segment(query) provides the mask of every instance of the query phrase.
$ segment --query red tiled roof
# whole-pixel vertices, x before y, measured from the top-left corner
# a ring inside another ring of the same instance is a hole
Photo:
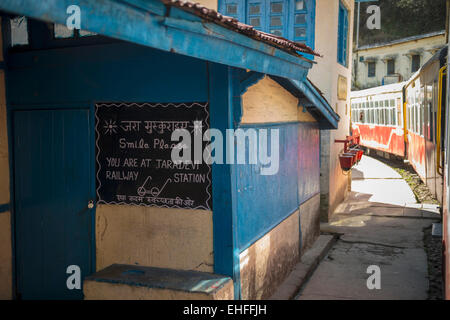
[[[256,40],[262,41],[292,54],[298,55],[298,52],[319,56],[320,55],[304,43],[292,41],[282,37],[256,30],[251,26],[240,22],[236,19],[228,16],[223,15],[214,10],[207,8],[200,4],[181,0],[161,0],[165,5],[177,7],[194,14],[204,19],[207,19],[215,23],[248,36]]]

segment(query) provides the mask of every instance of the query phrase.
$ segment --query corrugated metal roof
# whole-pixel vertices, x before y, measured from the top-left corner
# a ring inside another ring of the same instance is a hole
[[[232,17],[223,15],[216,11],[208,8],[200,4],[188,1],[178,0],[161,0],[165,5],[177,7],[194,14],[204,19],[206,19],[230,29],[246,35],[252,38],[269,44],[295,55],[299,52],[319,56],[320,55],[304,43],[292,41],[282,37],[277,36],[254,29],[252,26],[245,24]]]

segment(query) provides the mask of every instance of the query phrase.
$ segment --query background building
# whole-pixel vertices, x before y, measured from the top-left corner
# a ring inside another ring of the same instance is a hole
[[[444,31],[439,31],[405,38],[383,43],[365,45],[356,49],[353,54],[353,77],[352,86],[353,90],[365,89],[382,85],[400,82],[408,79],[427,61],[440,49],[445,46],[446,40]]]

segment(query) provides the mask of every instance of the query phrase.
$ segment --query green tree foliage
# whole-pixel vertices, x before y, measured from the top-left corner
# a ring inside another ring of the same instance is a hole
[[[440,31],[445,29],[446,10],[446,0],[380,0],[376,2],[361,3],[360,26],[360,46],[368,44],[380,43],[416,35],[424,34],[435,31]],[[366,13],[366,8],[371,5],[376,5],[380,6],[381,12],[381,30],[369,30],[366,25],[367,20],[370,15]],[[355,27],[356,25],[356,18],[357,14],[355,14]],[[356,26],[354,39],[356,40]]]

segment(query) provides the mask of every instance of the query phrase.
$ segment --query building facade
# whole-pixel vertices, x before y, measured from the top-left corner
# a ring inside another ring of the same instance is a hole
[[[354,51],[353,56],[353,75],[352,84],[353,90],[359,90],[405,81],[409,78],[440,49],[445,46],[446,40],[444,31],[440,31],[401,39],[385,43],[362,46]]]
[[[347,86],[338,76],[326,83],[334,88],[327,98],[307,75],[321,60],[312,49],[299,43],[268,35],[223,17],[213,10],[184,1],[79,1],[83,19],[80,31],[65,28],[68,7],[78,3],[73,0],[46,0],[45,10],[40,2],[8,0],[0,3],[2,22],[2,57],[0,65],[0,108],[3,125],[0,133],[1,227],[0,295],[1,299],[81,299],[261,299],[268,298],[319,234],[323,157],[334,157],[320,150],[325,132],[338,129],[340,134],[348,134],[339,123],[341,118],[328,101],[338,101],[336,111],[343,113]],[[277,136],[279,144],[269,146],[269,150],[279,155],[277,169],[271,174],[261,174],[268,166],[267,158],[255,163],[214,162],[178,164],[171,161],[170,133],[179,126],[192,129],[194,137],[199,130],[213,128],[227,137],[227,130],[241,130],[245,140],[232,140],[231,149],[236,153],[243,149],[250,158],[255,147],[250,140],[253,133],[257,142]],[[348,23],[351,19],[352,5],[343,3],[328,13],[326,4],[316,7],[325,10],[338,29],[329,64],[348,61]],[[345,77],[347,68],[333,66]],[[221,7],[210,1],[204,5]]]
[[[353,31],[354,0],[333,1],[321,0],[316,0],[315,47],[324,57],[316,58],[317,63],[312,68],[308,75],[309,79],[318,87],[340,118],[338,129],[334,130],[321,131],[321,215],[322,221],[327,221],[337,207],[345,198],[351,188],[351,178],[342,172],[339,161],[339,155],[342,151],[344,145],[334,142],[350,135],[350,110],[351,66]]]
[[[321,215],[323,221],[327,221],[334,211],[339,203],[343,201],[350,187],[350,181],[348,175],[344,175],[340,167],[338,156],[342,150],[342,146],[333,142],[337,139],[343,139],[350,134],[349,107],[349,94],[351,86],[351,67],[353,24],[354,6],[354,0],[346,0],[332,1],[324,0],[270,1],[225,0],[219,1],[218,8],[221,13],[232,16],[265,32],[285,37],[294,41],[300,41],[319,51],[322,57],[314,58],[316,62],[307,77],[318,87],[340,118],[339,127],[336,131],[321,131]],[[211,5],[211,1],[204,0],[204,5]]]

